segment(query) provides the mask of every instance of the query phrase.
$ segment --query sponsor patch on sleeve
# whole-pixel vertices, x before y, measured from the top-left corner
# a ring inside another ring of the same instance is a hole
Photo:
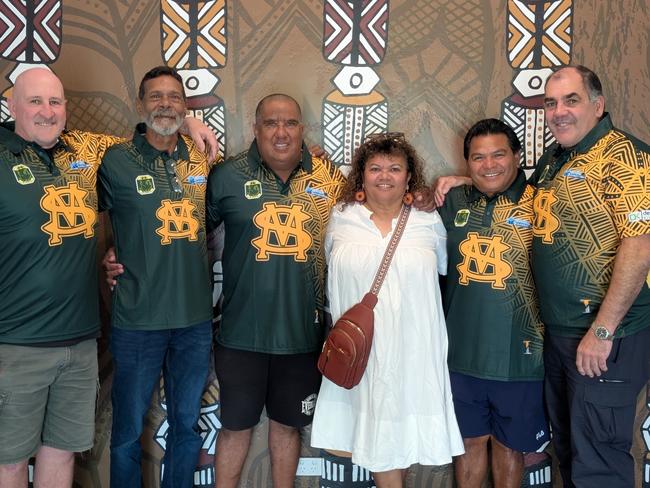
[[[630,223],[639,222],[645,222],[650,221],[650,209],[643,209],[628,213],[628,220]]]

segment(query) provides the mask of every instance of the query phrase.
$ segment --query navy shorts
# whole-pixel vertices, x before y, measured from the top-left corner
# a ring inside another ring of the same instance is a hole
[[[460,430],[463,438],[471,438],[491,435],[508,448],[521,452],[536,452],[549,441],[549,429],[543,402],[543,381],[502,381],[483,379],[452,372],[450,375],[455,411]]]
[[[301,428],[312,422],[316,399],[320,388],[321,376],[317,368],[318,352],[303,354],[289,354],[285,355],[261,353],[234,349],[217,344],[215,350],[215,368],[220,390],[221,415],[219,420],[226,429],[236,431],[252,428],[259,422],[261,413],[265,407],[268,418],[287,426]]]

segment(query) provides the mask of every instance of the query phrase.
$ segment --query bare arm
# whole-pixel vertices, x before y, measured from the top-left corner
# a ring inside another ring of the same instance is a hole
[[[186,117],[183,124],[180,129],[180,132],[191,137],[196,145],[198,150],[207,154],[209,162],[217,159],[219,146],[216,136],[210,127],[206,125],[200,120],[193,117]]]
[[[445,197],[450,190],[455,187],[465,185],[471,185],[472,182],[470,177],[465,176],[442,176],[437,178],[432,187],[436,207],[441,207],[444,203]]]
[[[645,283],[650,269],[650,234],[623,238],[618,249],[608,290],[596,317],[594,323],[604,326],[613,333],[624,317]],[[576,365],[579,373],[591,377],[600,375],[607,370],[606,361],[611,351],[612,342],[607,340],[601,340],[595,337],[592,330],[588,330],[578,346],[576,360]]]

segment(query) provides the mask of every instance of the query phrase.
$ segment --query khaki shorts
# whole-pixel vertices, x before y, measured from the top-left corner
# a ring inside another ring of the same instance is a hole
[[[41,445],[73,452],[80,452],[91,448],[93,444],[95,408],[98,380],[97,351],[96,339],[91,339],[69,347],[35,347],[0,344],[0,440],[0,464],[14,464],[25,460],[34,455]]]

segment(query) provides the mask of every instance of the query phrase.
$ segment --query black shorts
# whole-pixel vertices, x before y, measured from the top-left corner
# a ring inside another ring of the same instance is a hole
[[[220,420],[224,428],[235,431],[252,428],[258,423],[264,406],[269,418],[283,425],[299,428],[308,425],[312,422],[315,404],[321,381],[321,376],[317,368],[318,352],[303,354],[291,354],[287,355],[260,353],[229,348],[217,344],[215,352],[215,367],[220,389],[221,414]]]

